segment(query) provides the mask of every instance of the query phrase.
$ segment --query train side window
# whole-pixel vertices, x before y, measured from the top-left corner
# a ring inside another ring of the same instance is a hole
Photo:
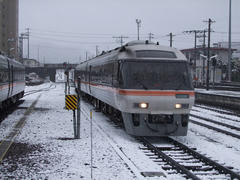
[[[118,65],[118,79],[119,87],[122,88],[123,88],[123,75],[122,77],[123,65],[124,65],[123,62],[119,62]]]
[[[102,66],[102,83],[107,84],[109,84],[109,86],[112,82],[112,63],[109,63]]]
[[[113,70],[112,79],[112,83],[113,87],[118,87],[119,86],[118,79],[118,62],[114,62],[113,65]]]

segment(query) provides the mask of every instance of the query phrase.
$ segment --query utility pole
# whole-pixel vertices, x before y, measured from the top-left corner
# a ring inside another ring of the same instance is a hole
[[[137,27],[138,40],[140,40],[139,34],[139,30],[141,26],[141,20],[140,19],[136,19]]]
[[[176,36],[171,33],[173,32],[169,33],[169,35],[166,35],[170,37],[170,41],[169,39],[170,43],[170,47],[172,47],[173,39],[174,36]]]
[[[197,48],[196,50],[197,42],[197,37],[198,33],[203,33],[203,30],[192,30],[188,31],[184,31],[184,33],[189,33],[190,34],[194,33],[194,68],[193,66],[194,72],[194,79],[196,82],[197,77],[196,76],[196,67],[197,53]]]
[[[205,57],[206,53],[206,30],[204,30],[203,33],[203,54]],[[206,79],[205,78],[205,58],[203,58],[203,70],[202,68],[203,74],[202,72],[203,75],[203,79],[202,77],[203,83],[204,83]]]
[[[116,39],[119,44],[119,41],[122,47],[124,42],[123,39],[127,39],[129,37],[126,36],[121,36],[123,35],[116,37],[112,37]]]
[[[20,49],[21,53],[20,55],[21,57],[21,61],[23,58],[23,50],[24,44],[23,46],[24,41],[22,40],[27,39],[29,38],[29,37],[27,33],[21,33],[21,36],[19,38],[20,47],[21,51]]]
[[[26,34],[28,42],[28,56],[27,56],[29,60],[30,55],[29,57],[30,49],[30,44],[29,43],[30,39],[29,41],[30,37],[30,28],[26,28],[27,32]]]
[[[207,79],[206,86],[206,90],[209,90],[209,70],[210,56],[210,40],[211,26],[212,23],[216,21],[212,21],[209,17],[208,24],[208,43],[207,58]]]
[[[149,42],[151,42],[151,41],[154,37],[153,36],[154,34],[150,32],[148,35],[149,35]]]
[[[99,52],[98,48],[99,46],[97,44],[96,49],[96,56],[98,56]]]
[[[79,57],[79,63],[81,63],[81,54]]]
[[[19,57],[21,63],[23,59],[23,34],[21,34],[21,36],[19,38]]]
[[[231,60],[232,56],[231,45],[231,0],[229,0],[229,35],[228,50],[228,81],[232,82],[231,81]]]
[[[86,50],[86,62],[88,59],[88,52]]]

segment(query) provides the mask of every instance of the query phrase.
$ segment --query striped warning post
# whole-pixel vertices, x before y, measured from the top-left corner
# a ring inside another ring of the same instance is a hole
[[[65,98],[65,105],[66,109],[70,110],[74,110],[77,109],[77,95],[66,95]]]

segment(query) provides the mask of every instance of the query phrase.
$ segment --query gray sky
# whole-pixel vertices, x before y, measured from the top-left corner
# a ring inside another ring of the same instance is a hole
[[[228,41],[228,26],[229,0],[117,0],[23,0],[19,0],[20,6],[19,13],[20,17],[19,28],[19,33],[26,32],[25,28],[30,28],[30,57],[38,59],[38,49],[39,51],[39,60],[43,62],[45,56],[45,62],[51,63],[68,61],[74,63],[85,60],[87,51],[88,56],[93,56],[96,52],[96,46],[98,46],[99,52],[105,50],[109,50],[120,45],[112,37],[121,35],[129,37],[125,42],[137,39],[137,31],[136,18],[141,19],[140,39],[147,39],[150,32],[154,34],[154,41],[158,41],[163,45],[169,45],[169,37],[165,36],[171,32],[176,35],[174,38],[173,46],[180,49],[193,47],[194,43],[194,36],[181,33],[186,30],[202,30],[207,28],[207,23],[202,22],[210,18],[216,21],[212,26],[214,33],[212,33],[212,42],[224,41]],[[236,41],[240,42],[240,0],[232,0],[232,41]],[[26,56],[26,47],[24,52]]]

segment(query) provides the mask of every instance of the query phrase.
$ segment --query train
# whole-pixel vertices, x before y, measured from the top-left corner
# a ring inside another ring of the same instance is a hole
[[[11,59],[3,55],[0,55],[0,110],[4,110],[3,109],[8,107],[10,104],[14,103],[18,100],[24,96],[25,84],[25,67],[20,63],[13,59]]]
[[[189,113],[194,103],[195,95],[191,77],[191,72],[186,57],[178,50],[174,48],[159,45],[159,43],[138,40],[129,42],[121,47],[111,50],[79,64],[76,68],[75,78],[81,78],[81,92],[83,96],[88,98],[94,105],[98,109],[121,121],[127,133],[134,136],[186,136],[187,134],[189,119]]]

